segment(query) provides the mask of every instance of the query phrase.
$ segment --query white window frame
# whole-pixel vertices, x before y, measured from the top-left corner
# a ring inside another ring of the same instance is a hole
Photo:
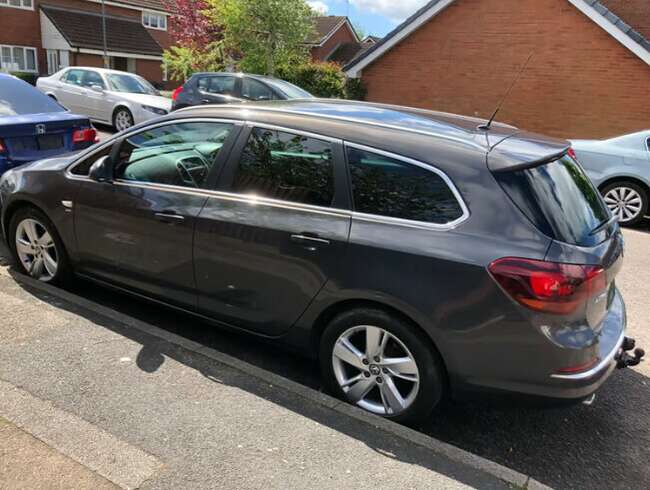
[[[9,0],[0,0],[0,8],[4,7],[7,8],[21,9],[24,10],[34,11],[35,8],[34,5],[35,0],[31,0],[31,4],[30,6],[26,6],[23,4],[27,1],[25,0],[19,0],[21,4],[20,6],[11,5]]]
[[[39,73],[38,62],[38,53],[37,48],[29,46],[8,45],[4,44],[0,44],[0,71],[7,72],[35,73]],[[3,48],[10,48],[12,55],[12,60],[11,64],[13,64],[13,51],[16,49],[23,49],[23,57],[25,68],[23,69],[9,69],[4,67],[2,57],[2,52]],[[27,69],[27,51],[32,51],[34,55],[34,69]]]
[[[142,11],[142,23],[146,28],[164,31],[167,31],[167,15],[159,13],[150,11]],[[156,26],[153,26],[150,20],[153,16],[157,19]],[[165,25],[161,27],[161,23]]]

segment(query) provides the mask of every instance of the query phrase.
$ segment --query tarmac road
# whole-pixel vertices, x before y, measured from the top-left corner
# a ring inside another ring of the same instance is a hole
[[[646,363],[634,370],[617,371],[600,391],[594,405],[554,409],[494,406],[483,403],[462,404],[452,403],[442,408],[431,420],[419,427],[422,432],[531,476],[541,482],[556,488],[641,488],[650,481],[650,467],[647,463],[650,452],[650,364]],[[316,389],[321,388],[316,364],[286,351],[279,346],[248,336],[224,331],[185,315],[81,281],[72,291],[89,299],[127,314]],[[647,294],[650,281],[650,221],[639,230],[626,230],[626,262],[618,281],[628,307],[629,334],[636,337],[640,346],[650,347],[650,301]]]

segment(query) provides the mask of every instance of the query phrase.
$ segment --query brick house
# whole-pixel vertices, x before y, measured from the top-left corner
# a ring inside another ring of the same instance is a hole
[[[50,74],[65,66],[103,66],[103,34],[100,0],[0,0],[0,71],[17,71],[45,75]],[[105,0],[106,22],[106,44],[110,67],[139,74],[155,84],[164,85],[167,80],[162,65],[162,51],[172,43],[167,31],[168,15],[160,0]]]
[[[344,16],[323,16],[314,18],[314,35],[307,43],[310,49],[311,57],[313,61],[333,61],[344,64],[350,61],[363,47],[360,40],[348,18]]]
[[[413,106],[484,117],[491,114],[529,55],[533,53],[530,64],[503,107],[498,119],[527,129],[566,138],[602,138],[649,128],[650,46],[650,1],[642,0],[432,0],[382,40],[360,55],[345,67],[347,75],[362,78],[368,91],[367,100]]]

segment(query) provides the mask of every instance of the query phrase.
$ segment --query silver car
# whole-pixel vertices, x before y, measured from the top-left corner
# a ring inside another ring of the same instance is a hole
[[[577,157],[589,176],[604,196],[605,202],[614,215],[618,217],[620,224],[633,225],[639,223],[647,215],[650,197],[650,129],[640,132],[626,135],[606,140],[576,140],[571,143]]]
[[[87,67],[68,67],[48,77],[39,78],[36,85],[38,89],[56,100],[71,111],[88,116],[92,121],[112,125],[117,131],[122,131],[134,125],[170,113],[172,100],[159,95],[158,91],[148,82],[140,76],[121,71]]]

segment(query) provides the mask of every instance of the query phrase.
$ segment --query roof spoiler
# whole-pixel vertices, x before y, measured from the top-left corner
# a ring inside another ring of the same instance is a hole
[[[487,155],[487,164],[490,171],[494,172],[515,171],[542,165],[558,159],[566,155],[571,147],[570,141],[552,138],[532,133],[515,133],[502,140],[492,147]]]

